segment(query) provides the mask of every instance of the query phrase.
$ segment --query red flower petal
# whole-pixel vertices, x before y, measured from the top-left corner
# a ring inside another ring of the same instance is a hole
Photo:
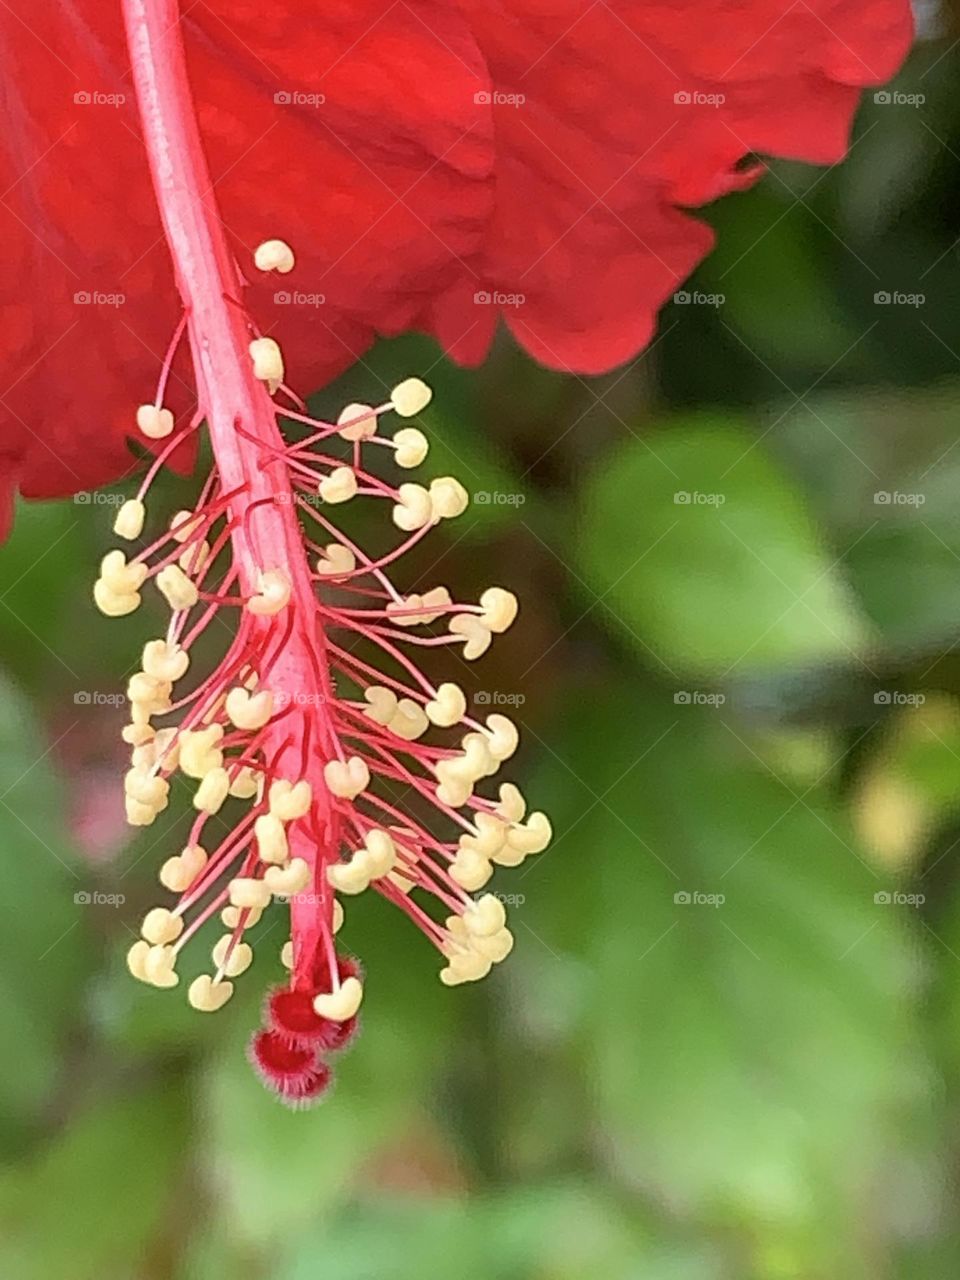
[[[657,309],[711,246],[711,231],[676,207],[701,203],[753,180],[737,164],[753,151],[830,163],[842,155],[859,86],[886,80],[906,52],[910,29],[906,0],[804,0],[785,9],[767,0],[614,1],[586,7],[577,0],[465,0],[458,6],[418,0],[386,8],[369,0],[315,6],[303,0],[275,0],[270,6],[187,7],[185,38],[218,204],[246,274],[257,243],[276,235],[294,246],[298,261],[292,276],[253,280],[248,301],[263,328],[279,337],[299,386],[316,386],[360,356],[376,336],[414,328],[432,332],[462,361],[482,359],[501,311],[518,340],[536,357],[556,367],[596,373],[631,357],[650,338]],[[116,5],[88,0],[81,6],[36,6],[27,27],[10,9],[0,8],[0,33],[7,51],[8,118],[0,155],[4,377],[1,475],[31,496],[50,496],[96,486],[136,465],[127,442],[136,404],[149,398],[179,308],[148,179]],[[175,369],[168,400],[179,414],[193,408]],[[476,304],[476,294],[524,295],[523,305]]]

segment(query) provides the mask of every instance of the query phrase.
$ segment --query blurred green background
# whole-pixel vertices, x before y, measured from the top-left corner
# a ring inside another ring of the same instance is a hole
[[[466,1280],[938,1280],[957,1273],[960,1031],[960,115],[959,55],[949,34],[921,45],[893,90],[925,101],[866,99],[848,163],[827,173],[778,164],[758,188],[710,210],[720,246],[664,314],[658,339],[630,366],[594,382],[537,369],[504,338],[482,371],[459,372],[419,339],[385,344],[313,403],[327,415],[410,372],[426,372],[437,393],[423,420],[433,442],[428,474],[456,473],[473,493],[472,509],[408,568],[407,587],[446,581],[468,595],[495,581],[522,596],[522,622],[472,669],[474,703],[514,711],[526,732],[515,775],[558,832],[552,848],[490,886],[514,897],[515,955],[482,985],[450,991],[438,984],[436,955],[406,921],[377,901],[357,903],[341,935],[369,972],[363,1031],[324,1106],[293,1115],[262,1091],[243,1055],[284,931],[278,909],[258,927],[265,943],[230,1007],[213,1019],[191,1013],[182,996],[135,985],[122,964],[163,859],[180,847],[183,805],[135,838],[121,824],[120,692],[160,613],[111,623],[93,612],[88,592],[115,513],[110,495],[24,508],[0,557],[0,779],[4,927],[0,935],[0,1269],[15,1280],[368,1280],[452,1274]],[[169,481],[164,501],[172,512],[192,484]]]

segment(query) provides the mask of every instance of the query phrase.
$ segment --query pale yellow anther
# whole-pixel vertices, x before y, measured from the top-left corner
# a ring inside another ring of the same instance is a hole
[[[330,543],[325,546],[325,554],[316,560],[316,572],[323,576],[344,576],[353,572],[356,567],[356,558],[353,552],[347,547],[338,543]]]
[[[351,467],[344,465],[334,469],[319,482],[318,491],[320,497],[325,503],[336,504],[347,502],[357,494],[357,475]]]
[[[213,814],[217,813],[228,796],[230,787],[230,780],[227,771],[222,767],[217,767],[210,770],[203,778],[193,797],[193,805],[198,811]]]
[[[134,767],[127,771],[124,780],[125,794],[141,804],[151,807],[158,812],[165,808],[168,802],[169,784],[165,779],[145,769]]]
[[[478,851],[487,858],[492,858],[501,850],[506,841],[508,828],[506,823],[499,818],[487,813],[479,812],[474,817],[475,833],[465,833],[459,837],[459,847]]]
[[[342,438],[355,442],[373,436],[377,429],[377,418],[371,406],[361,403],[350,403],[342,410],[338,418],[338,424],[349,424],[341,427],[338,433]]]
[[[144,562],[135,560],[128,563],[124,552],[119,549],[112,549],[101,559],[100,577],[110,590],[119,595],[135,593],[141,588],[146,579],[148,571],[147,566]]]
[[[516,751],[519,741],[519,733],[516,727],[508,717],[498,713],[493,713],[487,717],[486,724],[488,735],[487,743],[490,754],[495,761],[503,761],[510,758]]]
[[[179,936],[183,929],[183,918],[168,909],[161,907],[157,907],[150,910],[146,915],[141,926],[141,934],[150,944],[164,944],[174,942]]]
[[[245,929],[254,927],[259,921],[262,915],[262,908],[239,908],[228,904],[220,913],[222,923],[231,931],[236,929],[242,922]]]
[[[462,951],[449,956],[448,964],[440,973],[440,978],[444,985],[453,986],[472,981],[477,981],[487,976],[492,966],[492,961],[474,951]]]
[[[517,786],[513,783],[505,782],[499,786],[499,803],[494,812],[508,822],[518,822],[522,820],[526,811],[526,803],[522,794]]]
[[[268,866],[264,874],[264,881],[272,894],[280,896],[291,896],[302,892],[311,882],[312,874],[308,863],[303,858],[292,858],[287,866]]]
[[[489,858],[476,849],[466,848],[461,846],[449,867],[449,875],[460,887],[470,892],[480,889],[488,882],[494,872]]]
[[[327,881],[338,892],[350,895],[360,894],[368,888],[371,881],[368,853],[364,848],[355,852],[348,861],[328,865],[325,872]]]
[[[137,672],[128,680],[127,697],[134,707],[141,706],[152,714],[160,714],[168,710],[170,706],[169,700],[172,687],[170,681],[144,672]]]
[[[137,425],[142,434],[152,439],[162,439],[168,437],[174,430],[174,417],[170,409],[159,407],[153,404],[142,404],[137,408],[136,419]]]
[[[454,683],[446,682],[439,685],[435,698],[427,703],[425,709],[427,716],[432,723],[440,727],[449,727],[459,722],[466,714],[466,698],[461,688]]]
[[[225,981],[215,982],[210,975],[204,974],[194,979],[188,990],[188,999],[191,1006],[198,1011],[209,1012],[218,1011],[228,1002],[232,995],[234,989],[232,983]]]
[[[146,969],[146,961],[151,945],[142,939],[138,939],[128,950],[126,956],[127,969],[138,980],[146,983],[150,982]]]
[[[452,477],[441,477],[433,480],[430,485],[429,494],[434,516],[439,519],[455,518],[463,513],[469,504],[469,495],[461,483]]]
[[[492,641],[492,634],[489,630],[476,615],[465,613],[455,615],[450,621],[449,626],[451,633],[464,639],[463,657],[469,661],[479,658],[486,652]]]
[[[288,604],[291,594],[291,581],[282,569],[274,569],[258,574],[257,592],[248,599],[245,606],[248,611],[259,616],[268,616],[276,614]]]
[[[107,617],[122,617],[134,612],[139,606],[141,602],[141,596],[136,592],[127,592],[119,593],[110,588],[102,579],[97,579],[94,585],[93,592],[94,601],[99,611]]]
[[[334,760],[328,762],[324,767],[324,776],[328,789],[334,796],[352,800],[368,787],[370,780],[369,769],[361,757],[353,756],[345,762]]]
[[[189,666],[189,654],[176,643],[169,643],[162,639],[155,639],[147,642],[144,647],[142,663],[144,672],[148,675],[171,683],[183,678]]]
[[[207,865],[207,854],[200,845],[187,845],[181,853],[166,860],[160,870],[159,877],[161,884],[172,892],[182,893],[188,890]]]
[[[533,812],[525,823],[512,826],[508,830],[506,843],[509,848],[525,855],[539,853],[547,847],[552,837],[552,827],[546,815],[541,812]]]
[[[145,520],[146,510],[144,503],[137,498],[126,500],[121,506],[114,521],[113,530],[117,535],[128,540],[133,540],[138,538],[142,532]]]
[[[176,960],[176,954],[172,946],[165,944],[156,944],[149,947],[147,951],[143,956],[143,968],[146,976],[146,980],[156,987],[169,988],[175,987],[178,983],[179,977],[175,970]]]
[[[342,1022],[354,1016],[360,1007],[363,996],[363,986],[356,977],[350,976],[344,980],[338,991],[316,996],[313,1002],[313,1008],[319,1016],[335,1021]]]
[[[429,727],[429,721],[426,713],[420,704],[408,698],[403,698],[398,701],[396,710],[389,723],[389,729],[398,736],[407,741],[416,741]]]
[[[379,879],[389,874],[395,867],[397,858],[396,849],[392,838],[388,832],[378,828],[374,828],[367,832],[364,839],[364,844],[369,856],[369,866],[371,870],[371,879]]]
[[[335,899],[333,903],[332,922],[332,928],[334,935],[338,932],[342,926],[344,919],[344,910],[341,904]]]
[[[123,727],[121,734],[123,741],[135,748],[139,748],[152,741],[156,735],[156,731],[150,724],[131,724]]]
[[[168,527],[175,541],[185,543],[194,537],[203,523],[203,517],[192,511],[182,510],[175,513],[171,518]]]
[[[384,726],[390,723],[396,713],[398,702],[397,694],[384,686],[371,685],[364,692],[364,698],[370,707],[363,712],[365,716],[376,723]]]
[[[238,729],[248,731],[260,729],[267,724],[273,714],[273,693],[265,688],[253,694],[243,687],[239,686],[231,689],[226,696],[225,709],[227,716]]]
[[[221,766],[223,762],[223,756],[219,745],[225,733],[221,724],[212,724],[202,729],[185,730],[180,733],[179,768],[186,776],[197,779],[202,779],[212,770]]]
[[[491,894],[486,894],[466,908],[463,914],[464,923],[469,933],[477,937],[485,937],[496,933],[506,926],[506,911],[501,900]]]
[[[326,871],[327,881],[338,891],[352,895],[363,892],[371,882],[389,875],[396,867],[396,850],[391,836],[383,829],[373,829],[366,834],[364,846],[353,853],[348,861],[329,865]]]
[[[429,404],[433,394],[431,388],[419,378],[411,377],[406,379],[393,388],[390,399],[391,404],[395,412],[402,417],[411,417],[417,415]]]
[[[292,249],[286,242],[280,239],[270,239],[261,243],[254,252],[254,262],[257,269],[264,272],[275,271],[280,274],[286,274],[293,270],[295,263],[295,257]]]
[[[302,779],[294,783],[284,779],[279,779],[271,784],[268,797],[270,812],[283,822],[289,822],[302,818],[309,812],[312,801],[312,789],[308,780]]]
[[[492,935],[473,938],[473,948],[476,953],[495,964],[501,962],[510,953],[514,944],[514,937],[508,928],[502,928]]]
[[[172,610],[176,612],[190,609],[197,603],[199,596],[197,587],[178,564],[169,564],[156,575],[156,585]]]
[[[232,932],[222,935],[212,949],[212,959],[218,970],[223,972],[228,978],[234,978],[239,976],[249,968],[253,958],[253,951],[250,945],[242,941],[238,941],[230,951],[230,945],[233,940]]]
[[[248,348],[253,364],[253,375],[259,380],[267,383],[271,394],[284,379],[284,364],[281,349],[274,339],[267,337],[261,337],[251,341]]]
[[[152,824],[155,820],[159,811],[154,806],[143,803],[127,793],[124,798],[125,815],[127,823],[134,826],[147,826]]]
[[[232,776],[229,795],[241,799],[250,799],[257,795],[260,788],[261,775],[259,771],[249,766],[243,766]]]
[[[477,780],[496,772],[497,764],[489,750],[489,738],[482,733],[472,732],[464,736],[462,743],[463,752],[461,757],[454,757],[454,761],[457,765],[462,776]]]
[[[429,445],[427,438],[419,429],[410,427],[402,429],[396,432],[393,438],[395,449],[394,457],[397,465],[403,468],[413,468],[421,464],[427,456]]]
[[[289,970],[293,970],[294,960],[293,945],[292,940],[288,940],[283,944],[280,955],[281,963]]]
[[[254,836],[256,841],[258,855],[261,861],[272,864],[284,864],[289,856],[288,844],[284,825],[280,818],[272,813],[259,815],[254,824]]]
[[[413,532],[427,526],[435,518],[430,492],[422,486],[414,483],[404,483],[399,486],[397,493],[397,501],[392,508],[392,518],[395,525],[404,532]]]
[[[272,897],[270,889],[263,880],[251,877],[236,877],[229,882],[228,889],[230,904],[238,908],[255,908],[261,910],[265,909],[270,903]]]
[[[438,781],[436,794],[441,803],[451,808],[459,808],[466,804],[472,795],[474,778],[463,771],[458,757],[450,760],[440,760],[434,768]]]
[[[489,631],[500,634],[506,631],[516,618],[519,607],[517,597],[511,592],[499,587],[490,587],[481,594],[479,603],[483,610],[480,619]]]

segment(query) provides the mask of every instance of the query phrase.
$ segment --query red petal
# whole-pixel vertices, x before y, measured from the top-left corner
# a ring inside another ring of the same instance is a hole
[[[497,206],[484,258],[485,289],[525,298],[503,312],[515,336],[535,357],[554,367],[597,374],[631,357],[649,340],[658,309],[712,245],[709,229],[676,208],[706,202],[753,179],[736,168],[753,151],[819,162],[836,162],[844,152],[859,85],[881,82],[892,74],[907,51],[911,32],[909,6],[901,0],[807,0],[786,8],[776,0],[624,0],[585,6],[577,0],[512,0],[508,3],[466,0],[465,8],[498,90],[526,100],[496,104]],[[477,331],[461,338],[471,299],[466,279],[438,313],[439,336],[466,361],[482,358],[485,344]]]
[[[269,6],[234,3],[223,18],[207,5],[188,6],[184,34],[217,200],[245,273],[259,241],[278,236],[293,244],[299,263],[291,276],[255,280],[249,292],[250,311],[281,340],[295,384],[310,390],[359,357],[377,335],[427,329],[464,362],[483,358],[499,313],[531,354],[555,367],[597,373],[633,356],[650,339],[657,309],[711,246],[710,230],[676,206],[702,203],[752,180],[737,164],[752,151],[832,163],[843,153],[859,87],[889,78],[906,51],[911,25],[906,0],[805,0],[786,9],[770,0],[617,0],[585,7],[580,0],[464,0],[456,6],[416,0],[385,8],[373,0],[335,0],[320,10],[303,0],[274,0]],[[29,27],[0,5],[0,34],[7,52],[7,124],[0,147],[3,349],[6,353],[2,477],[35,497],[94,487],[136,465],[126,442],[136,404],[152,396],[160,359],[178,315],[177,297],[148,181],[115,0],[88,0],[82,5],[34,6]],[[191,388],[174,376],[168,401],[180,413],[191,410]],[[522,305],[476,302],[476,294],[524,295]],[[676,101],[676,94],[724,95],[718,106]],[[294,303],[275,296],[296,293],[325,301]]]

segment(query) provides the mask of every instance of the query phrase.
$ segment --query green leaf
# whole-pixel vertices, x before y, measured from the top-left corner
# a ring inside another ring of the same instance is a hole
[[[177,1173],[185,1155],[186,1117],[183,1099],[170,1089],[159,1089],[134,1098],[110,1098],[78,1116],[34,1162],[11,1173],[0,1187],[0,1265],[5,1273],[20,1280],[48,1280],[55,1276],[69,1276],[74,1280],[102,1280],[106,1276],[140,1274],[141,1254],[163,1217],[177,1188]]]
[[[755,437],[729,423],[701,418],[672,427],[621,449],[589,480],[584,492],[579,552],[580,568],[597,614],[617,624],[667,670],[719,675],[777,664],[854,659],[867,641],[868,630],[820,540],[798,489],[771,459]]]
[[[710,1252],[689,1241],[668,1249],[613,1199],[587,1186],[560,1186],[515,1188],[497,1195],[460,1200],[383,1197],[379,1203],[364,1203],[290,1249],[287,1262],[281,1265],[275,1280],[312,1280],[319,1255],[337,1280],[413,1280],[447,1271],[454,1259],[458,1280],[508,1280],[513,1277],[536,1276],[545,1280],[594,1280],[599,1274],[610,1280],[719,1280],[721,1273]]]
[[[519,916],[522,966],[576,955],[586,967],[584,999],[571,995],[584,1078],[617,1167],[666,1202],[742,1225],[755,1239],[759,1257],[776,1246],[781,1268],[759,1274],[875,1276],[861,1261],[857,1224],[881,1211],[870,1189],[890,1173],[887,1195],[897,1198],[893,1153],[923,1146],[920,1096],[929,1074],[905,1005],[918,926],[914,915],[873,899],[890,885],[866,864],[844,816],[819,788],[796,792],[757,766],[716,710],[707,714],[627,684],[613,700],[580,695],[577,713],[551,743],[563,765],[534,789],[556,823],[557,841],[521,879],[527,902]]]
[[[0,1072],[0,1114],[5,1124],[30,1121],[38,1116],[60,1076],[62,1047],[82,1015],[82,988],[90,967],[87,927],[91,907],[74,897],[91,891],[64,830],[59,783],[52,766],[49,745],[41,739],[33,710],[25,698],[5,681],[0,681],[0,776],[4,780],[0,795],[0,842],[5,853],[0,861],[0,895],[6,906],[0,940],[0,1044],[5,1057]]]

